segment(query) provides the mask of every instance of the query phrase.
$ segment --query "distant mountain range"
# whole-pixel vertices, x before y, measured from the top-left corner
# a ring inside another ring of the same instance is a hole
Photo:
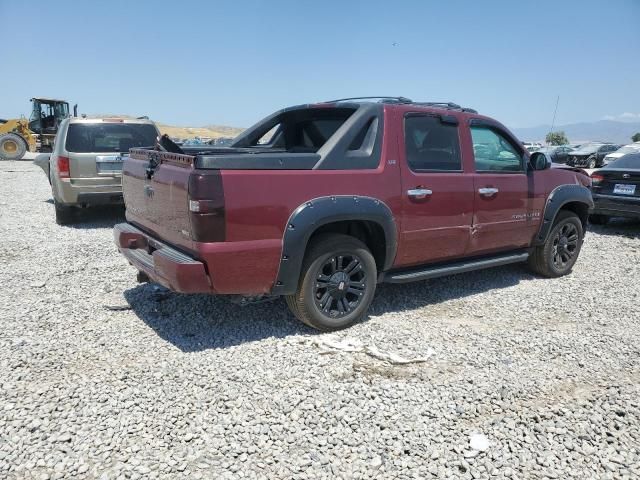
[[[623,122],[608,120],[599,120],[601,121],[577,123],[557,126],[554,127],[553,131],[564,131],[571,143],[583,143],[587,141],[601,141],[622,144],[631,143],[631,138],[634,133],[640,132],[640,122]],[[522,141],[544,141],[546,135],[550,130],[550,125],[542,125],[542,126],[522,128],[511,128],[512,132]]]

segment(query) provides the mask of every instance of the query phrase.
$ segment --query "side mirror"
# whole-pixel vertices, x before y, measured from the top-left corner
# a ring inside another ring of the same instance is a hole
[[[534,152],[530,157],[530,163],[533,170],[537,171],[549,169],[551,166],[551,162],[549,158],[545,154],[541,152]]]

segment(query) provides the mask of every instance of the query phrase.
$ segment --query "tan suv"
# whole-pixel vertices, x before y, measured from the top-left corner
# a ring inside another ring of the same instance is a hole
[[[47,174],[52,188],[57,224],[67,224],[73,222],[75,209],[93,205],[116,204],[123,203],[121,179],[123,157],[127,156],[130,148],[153,146],[159,133],[154,123],[146,118],[133,119],[123,118],[78,118],[74,117],[63,120],[58,131],[51,155],[39,155],[35,161]]]

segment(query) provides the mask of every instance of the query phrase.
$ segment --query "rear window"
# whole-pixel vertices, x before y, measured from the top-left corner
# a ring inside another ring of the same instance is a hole
[[[71,123],[68,128],[65,147],[67,151],[75,153],[114,152],[128,152],[130,148],[154,146],[158,133],[154,125],[150,124],[118,123]]]
[[[634,169],[640,169],[640,154],[628,154],[612,162],[607,165],[607,168]]]
[[[355,111],[355,108],[308,108],[302,109],[287,110],[260,126],[246,138],[233,146],[240,147],[254,147],[280,149],[294,153],[315,153],[327,142]]]

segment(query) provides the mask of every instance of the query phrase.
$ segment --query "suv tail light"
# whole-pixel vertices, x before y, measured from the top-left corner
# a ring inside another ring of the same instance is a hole
[[[70,174],[69,159],[68,157],[61,156],[57,156],[57,164],[58,174],[59,178],[70,178]]]
[[[223,242],[226,236],[224,198],[221,173],[218,171],[203,173],[191,173],[189,180],[189,212],[191,227],[191,238],[197,242]]]
[[[600,184],[603,180],[604,182],[604,176],[603,176],[599,174],[595,173],[591,175],[592,183],[592,185],[596,186]]]

